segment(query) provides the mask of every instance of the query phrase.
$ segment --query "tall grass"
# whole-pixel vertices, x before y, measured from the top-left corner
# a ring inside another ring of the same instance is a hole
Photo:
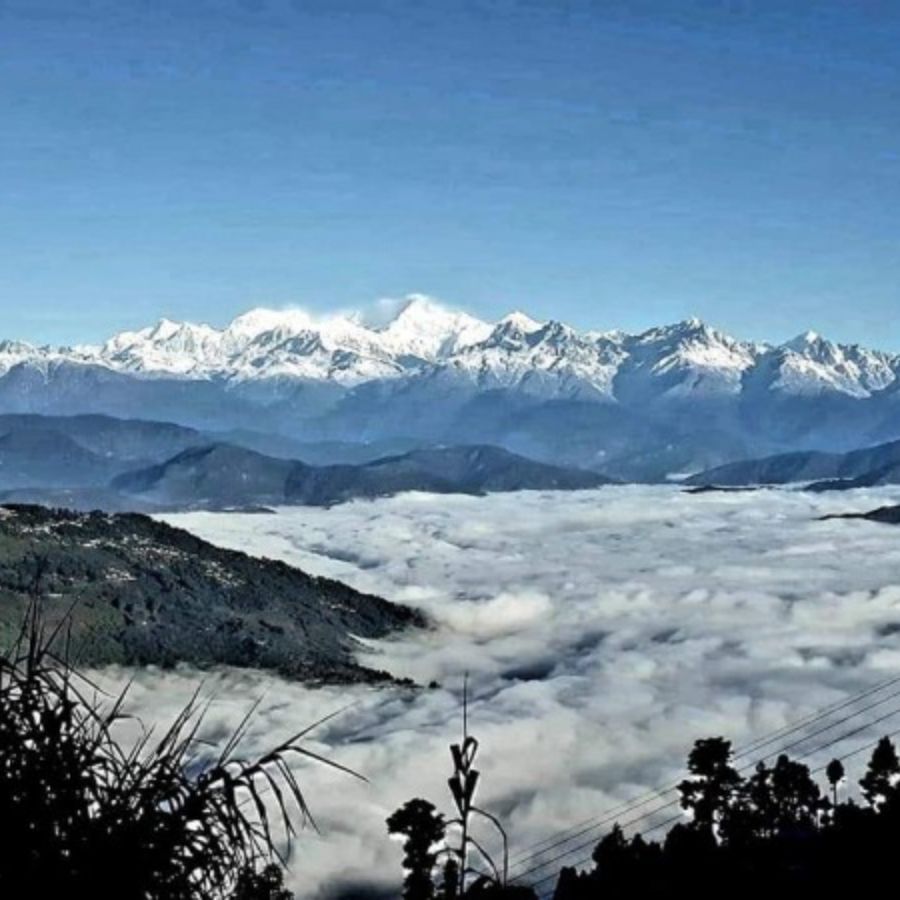
[[[33,608],[14,646],[0,658],[0,896],[67,899],[82,896],[98,900],[220,900],[253,883],[252,873],[271,872],[272,861],[280,862],[279,846],[289,847],[299,822],[312,822],[307,800],[290,766],[294,757],[304,757],[354,775],[350,770],[303,747],[301,741],[315,725],[305,728],[261,757],[246,759],[239,752],[253,710],[218,752],[198,738],[204,710],[196,695],[166,732],[157,738],[147,730],[133,747],[122,747],[112,732],[123,718],[127,691],[108,699],[69,665],[65,654],[56,655],[50,648],[61,644],[59,631],[47,634]]]

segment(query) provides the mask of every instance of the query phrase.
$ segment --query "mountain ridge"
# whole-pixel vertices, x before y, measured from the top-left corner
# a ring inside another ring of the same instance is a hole
[[[408,491],[480,495],[492,491],[589,489],[608,484],[609,480],[596,473],[538,463],[496,447],[466,446],[417,450],[360,464],[313,466],[297,460],[278,459],[227,443],[190,448],[163,463],[114,477],[109,486],[119,493],[160,507],[217,509],[277,505],[330,506],[354,499],[371,499]]]
[[[738,460],[797,450],[841,452],[900,437],[900,355],[827,341],[812,331],[780,345],[739,340],[694,319],[633,334],[597,330],[579,331],[558,321],[542,322],[516,311],[491,324],[414,294],[389,316],[374,320],[355,313],[316,318],[299,310],[251,310],[222,328],[163,320],[148,328],[116,335],[101,345],[42,349],[11,340],[0,343],[0,413],[97,414],[160,420],[206,432],[260,432],[308,443],[492,444],[541,462],[594,470],[618,480],[657,481]]]
[[[698,487],[749,487],[806,483],[807,489],[820,492],[900,483],[900,441],[893,441],[844,453],[827,453],[815,451],[789,453],[731,463],[696,474],[685,481],[686,485]]]
[[[633,334],[617,331],[579,331],[555,320],[540,322],[517,310],[493,323],[447,309],[424,295],[411,295],[388,322],[373,327],[356,313],[317,318],[299,310],[255,309],[236,317],[225,328],[166,319],[140,330],[120,332],[101,344],[53,348],[11,339],[0,341],[0,376],[18,365],[32,365],[46,371],[55,364],[95,365],[129,375],[229,380],[239,382],[280,378],[329,381],[346,386],[440,369],[510,384],[533,370],[576,379],[599,395],[610,394],[611,374],[619,374],[623,362],[657,376],[688,366],[701,374],[719,376],[725,390],[735,388],[734,378],[764,363],[778,365],[784,391],[829,389],[859,397],[880,391],[895,383],[900,375],[900,355],[832,342],[811,331],[781,344],[742,341],[693,318]]]

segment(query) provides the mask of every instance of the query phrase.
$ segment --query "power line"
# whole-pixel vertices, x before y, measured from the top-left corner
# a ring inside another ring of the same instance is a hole
[[[816,756],[822,752],[900,713],[900,707],[889,712],[813,749],[802,755],[801,759]],[[588,845],[583,844],[576,848],[542,864],[536,866],[514,879],[518,882],[531,872],[544,868],[548,865],[572,855],[576,849],[583,849]],[[623,824],[623,829],[646,819],[672,806],[671,802]],[[648,829],[644,834],[651,834],[680,820],[684,814],[680,813]],[[882,738],[879,739],[843,755],[842,759],[849,759],[875,747]],[[550,880],[558,877],[559,872],[552,872],[531,883],[531,888],[536,888]],[[572,866],[577,868],[593,861],[592,856],[581,859]],[[810,774],[817,774],[826,769],[829,764],[825,763],[811,770]],[[885,735],[891,738],[900,734],[900,728]]]
[[[676,790],[679,785],[675,784],[667,788],[656,790],[624,802],[597,817],[587,819],[534,844],[528,846],[514,856],[510,865],[519,866],[544,853],[577,838],[600,825],[608,823],[611,817],[624,814]],[[820,709],[797,722],[781,727],[758,738],[745,747],[735,752],[735,760],[756,752],[769,744],[809,726],[866,698],[900,683],[900,676],[895,676],[850,697]]]
[[[856,728],[813,750],[801,755],[801,758],[807,758],[895,716],[900,712],[900,707],[896,707],[885,714]],[[517,874],[513,880],[519,881],[531,874],[568,857],[594,844],[595,837],[588,840],[529,867]],[[777,752],[779,754],[794,746],[841,725],[895,696],[900,695],[900,691],[837,721],[797,742],[788,745]],[[677,798],[624,823],[624,828],[649,818],[679,803]],[[596,825],[583,830],[579,837],[592,831],[628,812],[646,805],[652,801],[646,800],[616,814],[608,816]],[[527,862],[535,860],[553,847],[549,847],[530,858]],[[661,800],[674,789],[670,789],[654,795]],[[751,762],[739,768],[738,772],[745,772],[755,764]],[[577,836],[561,841],[559,845],[567,843]]]

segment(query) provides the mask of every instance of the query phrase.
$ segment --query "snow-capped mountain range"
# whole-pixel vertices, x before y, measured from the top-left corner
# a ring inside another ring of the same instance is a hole
[[[805,395],[832,392],[860,398],[882,391],[900,376],[900,356],[833,343],[811,332],[779,346],[751,343],[731,338],[695,319],[633,335],[617,332],[579,332],[557,321],[541,322],[515,311],[494,324],[446,308],[425,296],[410,296],[387,324],[370,328],[357,313],[317,319],[300,310],[255,309],[235,319],[225,328],[166,320],[141,330],[119,333],[101,345],[54,348],[10,340],[0,342],[0,377],[18,365],[45,369],[61,362],[102,368],[136,376],[248,382],[275,379],[330,382],[347,388],[378,380],[443,375],[489,388],[514,388],[547,396],[590,396],[616,401],[616,378],[661,382],[661,393],[683,398],[693,393],[734,394],[761,377],[772,390]]]
[[[99,346],[38,347],[15,340],[0,341],[0,412],[95,413],[162,419],[206,428],[266,430],[311,440],[371,440],[400,436],[432,441],[471,439],[491,441],[543,458],[603,466],[613,459],[648,459],[648,472],[723,461],[756,452],[841,447],[894,437],[895,398],[900,392],[900,356],[831,342],[811,332],[779,346],[737,340],[694,319],[636,334],[576,330],[556,321],[538,321],[517,311],[491,324],[418,295],[409,297],[387,321],[372,325],[359,313],[318,318],[301,311],[251,310],[223,328],[164,320],[151,327],[114,336]]]

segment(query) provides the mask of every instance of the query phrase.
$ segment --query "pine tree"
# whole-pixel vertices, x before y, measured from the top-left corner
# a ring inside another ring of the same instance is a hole
[[[404,863],[407,874],[404,883],[404,900],[431,900],[434,896],[434,886],[432,874],[437,862],[437,854],[434,850],[435,845],[445,836],[445,824],[443,816],[436,812],[434,805],[424,799],[412,799],[387,819],[388,833],[406,836],[404,847],[405,854]]]
[[[838,786],[845,776],[845,770],[843,765],[840,760],[835,759],[831,761],[826,769],[826,776],[832,789],[832,801],[833,807],[837,808],[837,792]]]
[[[629,844],[620,825],[616,823],[611,832],[602,838],[593,852],[592,858],[601,874],[607,873],[612,877],[617,877],[627,865],[629,854]]]
[[[800,763],[792,761],[783,753],[778,759],[772,771],[771,785],[776,828],[783,829],[798,827],[812,827],[816,825],[818,816],[822,809],[821,790],[812,778],[808,767]]]
[[[889,738],[885,737],[880,740],[873,753],[866,774],[859,783],[866,801],[875,809],[879,809],[894,793],[896,783],[900,775],[900,764],[895,747]]]
[[[742,784],[742,778],[731,764],[731,743],[723,738],[710,738],[697,741],[689,756],[688,767],[691,776],[679,785],[682,807],[693,813],[695,827],[711,830],[718,824],[737,801]]]

